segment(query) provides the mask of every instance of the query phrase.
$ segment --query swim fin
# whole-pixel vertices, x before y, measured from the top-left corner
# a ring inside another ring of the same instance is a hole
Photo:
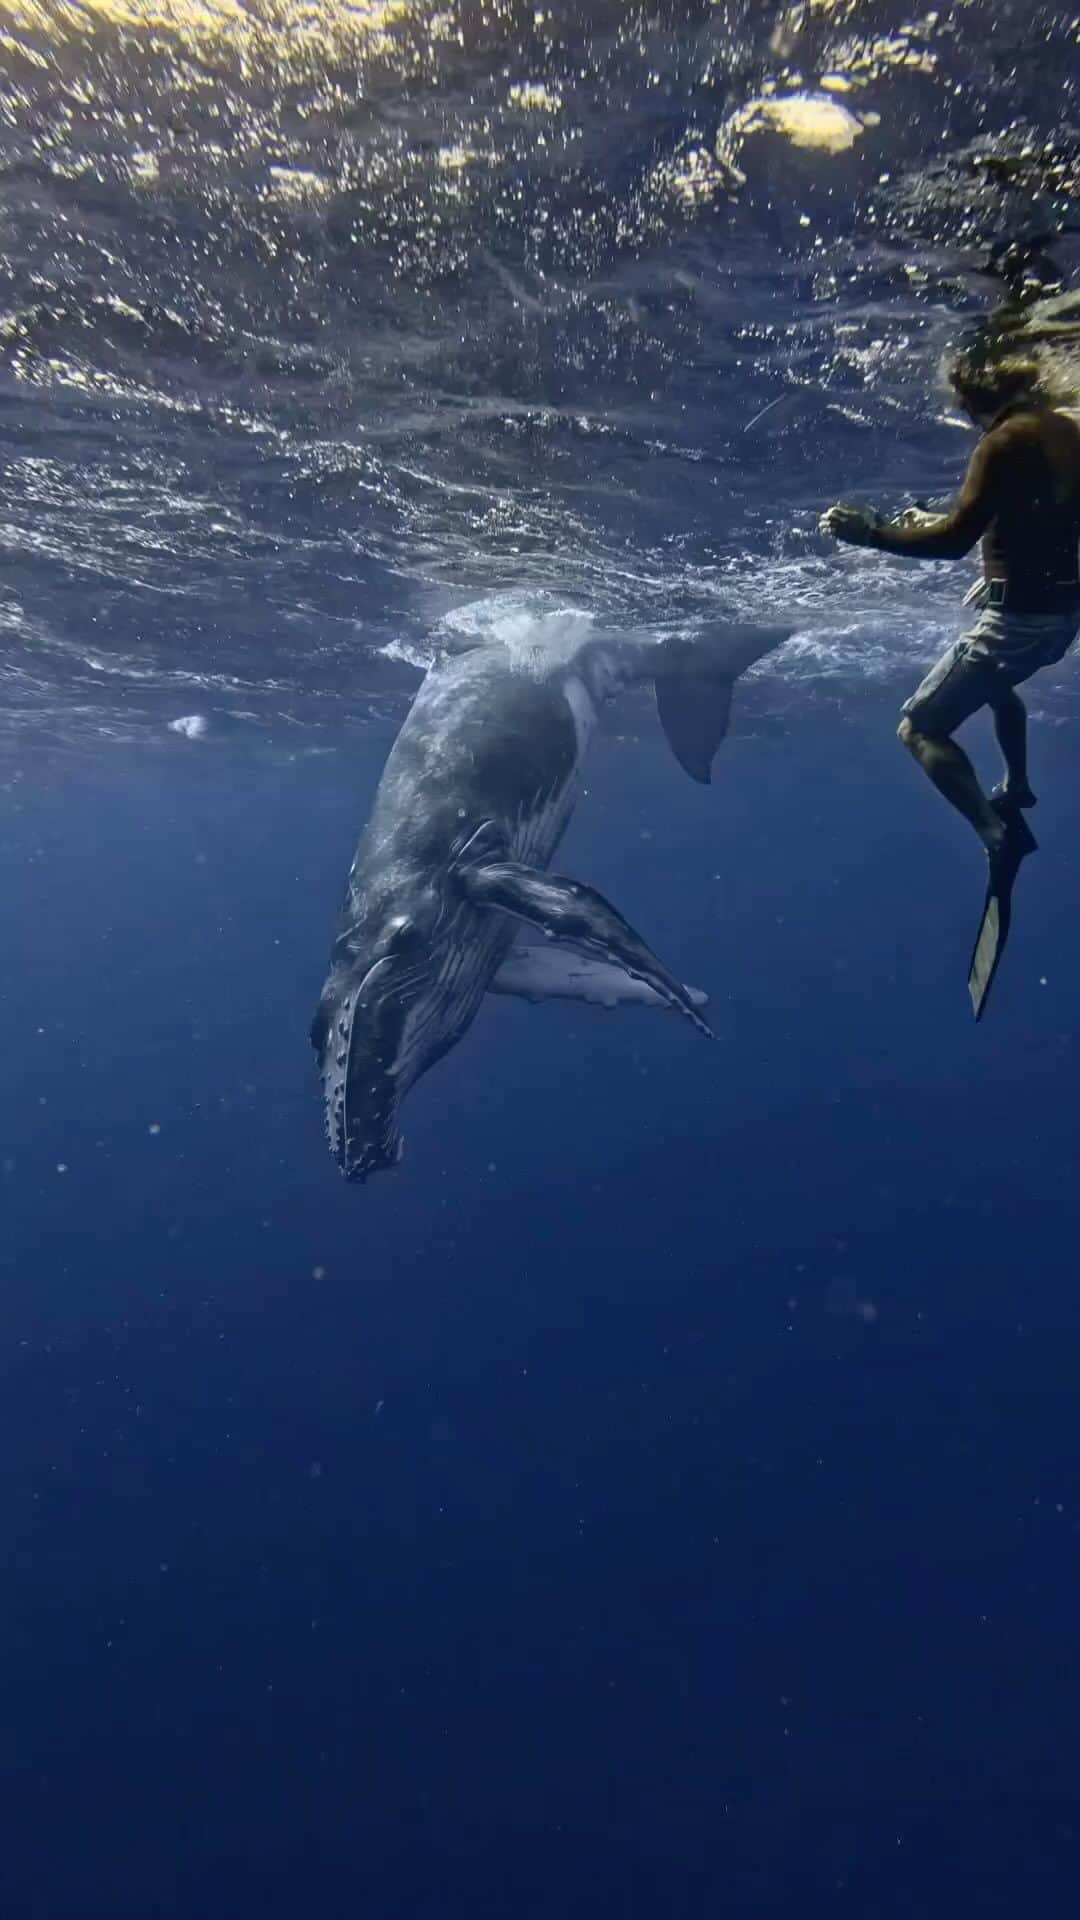
[[[1024,857],[1037,849],[1037,843],[1020,814],[1009,819],[1009,831],[1003,845],[989,860],[989,876],[983,911],[969,967],[968,985],[975,1021],[980,1021],[1007,942],[1011,924],[1012,892]]]

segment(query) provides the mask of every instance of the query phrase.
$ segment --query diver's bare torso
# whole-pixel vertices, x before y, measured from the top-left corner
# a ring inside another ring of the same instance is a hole
[[[987,424],[969,462],[961,488],[946,512],[909,512],[891,521],[865,509],[838,504],[821,516],[821,531],[845,542],[916,559],[957,559],[981,542],[985,577],[1003,583],[1002,605],[1018,615],[1056,613],[1072,601],[1080,601],[1077,552],[1080,539],[1080,415],[1027,398],[1005,407]]]
[[[1016,612],[1054,611],[1064,590],[1077,582],[1077,556],[1080,539],[1080,416],[1044,406],[1013,409],[986,434],[980,446],[992,445],[994,515],[981,540],[985,579],[1005,581],[1009,603]]]

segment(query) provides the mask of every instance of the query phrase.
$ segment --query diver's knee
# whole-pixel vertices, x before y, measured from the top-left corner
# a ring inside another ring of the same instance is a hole
[[[902,714],[897,730],[897,737],[901,744],[917,758],[921,759],[934,748],[948,745],[950,737],[945,731],[926,726],[920,715],[905,710]]]

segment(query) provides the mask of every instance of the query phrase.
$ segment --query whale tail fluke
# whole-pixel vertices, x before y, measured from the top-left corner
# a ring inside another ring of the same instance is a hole
[[[789,638],[792,628],[747,626],[724,624],[698,636],[670,640],[662,646],[662,669],[654,676],[657,708],[661,726],[677,761],[695,782],[710,784],[713,757],[728,731],[734,683],[738,676]]]
[[[657,675],[655,683],[657,710],[662,729],[676,759],[690,777],[701,784],[710,784],[713,758],[728,730],[734,685],[733,678],[704,678],[672,675]]]

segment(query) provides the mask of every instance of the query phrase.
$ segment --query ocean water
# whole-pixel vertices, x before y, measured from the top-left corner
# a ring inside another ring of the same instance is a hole
[[[1,1911],[4,1920],[267,1920],[836,1915],[871,1920],[1072,1912],[1080,1860],[1080,1474],[1075,1103],[1080,926],[1074,852],[1080,680],[1068,659],[1032,691],[1040,853],[1021,874],[1012,942],[983,1025],[972,1025],[964,978],[984,883],[979,850],[894,744],[897,705],[957,626],[971,567],[906,565],[822,542],[816,516],[837,495],[892,508],[950,492],[973,443],[942,392],[937,364],[1001,299],[1000,249],[1037,240],[1067,287],[1075,270],[1080,34],[1071,8],[1025,0],[836,0],[490,5],[384,0],[0,0],[0,939]],[[326,1153],[308,1031],[357,834],[425,663],[462,627],[540,645],[555,612],[634,632],[695,635],[725,617],[790,623],[795,638],[746,677],[709,789],[679,771],[643,694],[608,707],[557,867],[602,889],[708,1002],[716,1043],[657,1011],[497,1000],[408,1097],[402,1166],[352,1187]]]

